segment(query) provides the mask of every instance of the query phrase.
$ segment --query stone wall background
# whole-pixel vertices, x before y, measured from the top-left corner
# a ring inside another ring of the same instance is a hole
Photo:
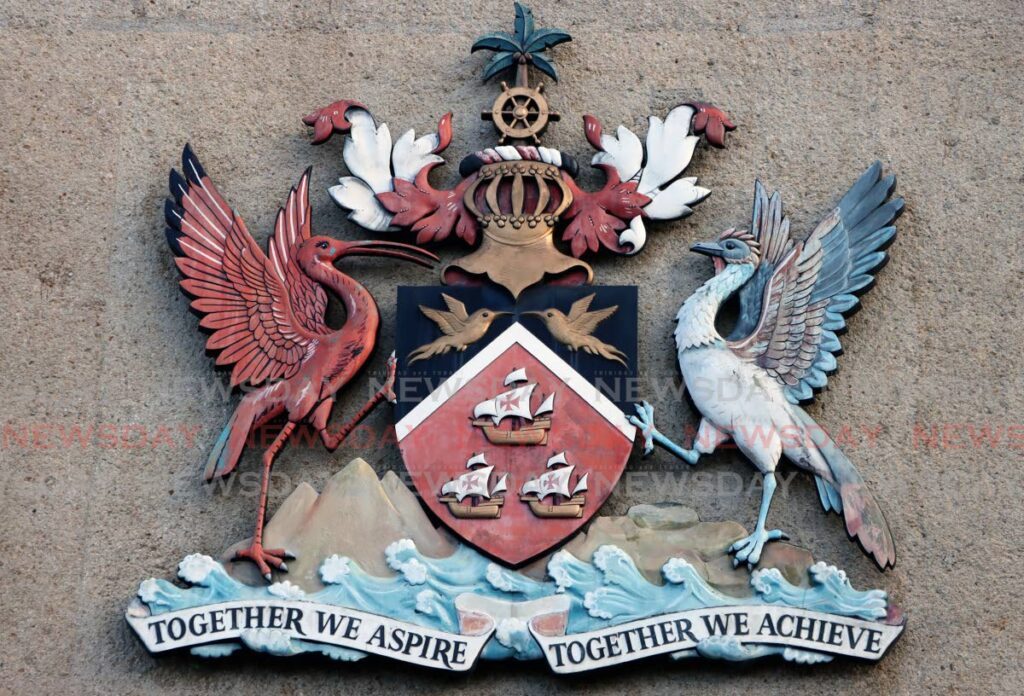
[[[568,682],[549,675],[543,665],[485,664],[469,678],[430,674],[372,660],[355,665],[248,658],[209,663],[183,656],[152,659],[130,633],[121,614],[141,578],[170,574],[188,551],[216,552],[249,533],[255,500],[252,478],[223,491],[202,486],[198,477],[208,449],[235,404],[219,390],[164,244],[161,209],[168,170],[188,140],[258,238],[265,239],[284,194],[305,166],[313,164],[314,227],[351,238],[361,234],[325,194],[342,169],[338,142],[312,149],[298,116],[340,97],[359,98],[397,134],[411,126],[426,133],[448,109],[456,113],[449,162],[492,142],[491,126],[478,118],[496,88],[479,84],[484,57],[467,53],[473,37],[511,24],[512,2],[392,1],[100,2],[43,3],[6,0],[0,4],[0,283],[4,299],[0,531],[3,620],[2,685],[10,693],[346,692],[379,694],[410,690],[523,693],[559,685],[593,692],[730,693],[739,688],[799,692],[1021,691],[1021,621],[1017,591],[1021,531],[1023,279],[1022,71],[1024,6],[1016,2],[735,2],[531,3],[541,25],[567,28],[576,40],[554,51],[563,83],[549,86],[552,103],[564,116],[544,142],[589,158],[579,119],[584,112],[645,132],[644,118],[693,97],[725,107],[740,127],[724,151],[700,150],[690,171],[715,192],[688,220],[658,227],[640,258],[596,261],[599,281],[641,284],[641,368],[651,382],[678,379],[668,338],[677,304],[710,273],[706,260],[684,253],[690,243],[747,220],[753,177],[782,192],[796,229],[805,233],[875,157],[897,173],[907,208],[889,266],[851,324],[839,372],[810,412],[825,426],[852,432],[848,452],[883,501],[901,553],[896,569],[882,576],[819,508],[810,477],[797,476],[772,508],[772,521],[821,558],[845,567],[856,586],[887,587],[911,617],[907,634],[879,666],[840,663],[808,670],[773,662],[738,668],[722,664],[651,662]],[[748,464],[727,452],[709,459],[668,496],[697,508],[704,519],[753,522],[760,493]],[[365,456],[379,472],[401,467],[396,448],[367,440],[328,456],[319,448],[290,447],[280,461],[272,506],[302,479],[318,487],[352,456]],[[378,295],[384,316],[383,348],[393,343],[393,286],[432,280],[418,269],[366,262],[355,273]],[[635,473],[607,505],[608,514],[667,496],[655,474],[681,471],[661,455],[631,464]],[[665,394],[654,399],[663,428],[677,434],[697,421],[690,407]],[[341,400],[342,414],[361,402],[369,389],[365,377]],[[259,456],[250,451],[240,468],[252,476]],[[368,423],[380,434],[389,419],[380,411]],[[451,163],[437,178],[454,182]]]

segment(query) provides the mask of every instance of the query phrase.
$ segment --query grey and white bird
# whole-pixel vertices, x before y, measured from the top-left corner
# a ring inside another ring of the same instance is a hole
[[[893,222],[904,209],[903,199],[890,197],[896,185],[894,176],[881,177],[881,163],[875,162],[803,241],[792,240],[778,192],[769,198],[760,182],[756,182],[751,232],[728,229],[715,242],[695,244],[691,250],[712,257],[716,273],[686,300],[678,312],[675,333],[678,360],[687,388],[702,417],[692,449],[673,443],[655,428],[653,408],[645,401],[630,420],[644,432],[646,454],[656,443],[691,464],[731,438],[764,476],[762,500],[754,532],[732,545],[735,563],[757,564],[767,541],[788,537],[780,530],[765,527],[776,484],[775,475],[781,456],[814,475],[822,507],[843,515],[847,531],[883,570],[895,564],[895,544],[882,512],[858,471],[824,430],[800,407],[825,386],[842,348],[836,334],[846,328],[845,316],[855,308],[888,258],[885,250],[897,234]],[[714,323],[722,305],[738,291],[740,308],[735,328],[727,338],[720,335]]]

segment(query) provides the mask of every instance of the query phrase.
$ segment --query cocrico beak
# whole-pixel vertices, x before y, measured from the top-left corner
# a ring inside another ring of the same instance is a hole
[[[720,244],[713,242],[703,242],[701,243],[697,243],[691,246],[691,251],[704,255],[714,257],[722,257],[724,254],[724,249]]]
[[[335,260],[349,256],[384,256],[398,259],[418,264],[429,268],[433,268],[433,263],[439,261],[438,256],[417,246],[397,242],[381,241],[374,240],[346,243]]]

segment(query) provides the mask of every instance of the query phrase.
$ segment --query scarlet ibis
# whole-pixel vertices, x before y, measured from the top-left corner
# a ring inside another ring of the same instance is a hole
[[[394,359],[390,360],[387,383],[336,434],[327,430],[335,393],[360,371],[374,351],[380,324],[379,308],[365,287],[333,266],[339,260],[354,256],[386,256],[430,267],[439,257],[412,245],[382,241],[344,241],[311,234],[311,212],[308,196],[310,169],[306,170],[278,213],[266,255],[207,175],[188,144],[182,154],[182,173],[171,170],[169,185],[173,200],[166,201],[167,236],[182,275],[181,288],[192,297],[191,308],[201,315],[200,327],[212,331],[205,348],[217,354],[217,366],[232,366],[231,387],[246,383],[249,387],[210,453],[204,476],[208,481],[232,473],[252,431],[283,415],[288,422],[262,455],[261,488],[255,530],[250,546],[235,557],[252,561],[269,582],[272,567],[286,572],[285,558],[292,556],[283,549],[264,549],[262,541],[270,472],[275,459],[298,424],[311,423],[326,447],[332,451],[380,401],[393,398]],[[347,316],[343,327],[334,331],[324,323],[327,299],[326,287],[344,302]]]

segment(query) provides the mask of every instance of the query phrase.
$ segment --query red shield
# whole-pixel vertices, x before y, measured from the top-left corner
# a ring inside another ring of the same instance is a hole
[[[456,534],[484,552],[513,566],[532,560],[573,534],[597,512],[621,476],[632,448],[635,430],[621,410],[528,330],[517,322],[485,347],[400,420],[396,426],[400,449],[416,488],[430,509]]]

